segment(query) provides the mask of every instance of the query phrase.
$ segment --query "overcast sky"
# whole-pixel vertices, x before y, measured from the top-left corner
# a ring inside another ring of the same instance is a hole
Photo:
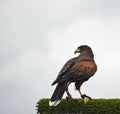
[[[51,84],[56,77],[59,71],[67,60],[75,56],[74,51],[77,47],[83,44],[87,44],[94,50],[95,60],[98,66],[98,70],[94,77],[93,77],[87,82],[83,84],[81,89],[83,93],[87,94],[93,98],[120,98],[120,89],[119,91],[120,83],[120,18],[120,0],[54,0],[0,0],[0,114],[36,114],[35,107],[38,100],[44,98],[50,98],[55,87],[56,86],[52,87]],[[72,95],[76,98],[80,97],[78,92],[74,90],[74,86],[72,83],[69,88]]]

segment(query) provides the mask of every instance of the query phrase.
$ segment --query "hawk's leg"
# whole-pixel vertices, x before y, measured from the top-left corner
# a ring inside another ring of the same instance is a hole
[[[78,81],[75,83],[76,91],[77,89],[79,93],[82,98],[82,100],[85,104],[86,103],[90,100],[92,99],[88,96],[84,94],[82,94],[82,91],[81,93],[80,88],[83,83],[83,81]]]
[[[82,94],[80,90],[78,90],[80,94],[81,98],[82,96],[82,100],[85,104],[86,103],[90,100],[91,100],[93,99],[85,94]]]
[[[68,88],[67,86],[66,92],[67,94],[66,98],[69,102],[72,98],[72,97],[68,90]]]
[[[72,98],[71,93],[70,95],[69,91],[66,91],[67,95],[66,97],[67,101],[70,101]]]

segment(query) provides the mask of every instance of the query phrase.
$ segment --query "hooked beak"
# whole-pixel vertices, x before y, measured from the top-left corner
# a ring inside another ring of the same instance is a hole
[[[78,48],[77,48],[74,53],[74,54],[79,53],[80,53],[80,49]]]

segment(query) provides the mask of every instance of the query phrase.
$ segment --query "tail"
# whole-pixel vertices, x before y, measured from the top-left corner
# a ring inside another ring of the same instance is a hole
[[[57,106],[60,102],[65,91],[67,87],[67,82],[60,82],[62,83],[58,83],[58,84],[49,102],[49,106]]]

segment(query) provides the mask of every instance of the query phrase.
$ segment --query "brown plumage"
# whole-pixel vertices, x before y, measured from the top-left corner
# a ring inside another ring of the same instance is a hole
[[[90,77],[94,75],[97,69],[96,63],[95,63],[94,59],[94,55],[91,48],[90,47],[86,45],[81,45],[83,46],[78,47],[76,51],[75,52],[75,53],[79,53],[81,54],[77,57],[70,59],[63,67],[59,73],[56,79],[52,84],[53,85],[57,83],[58,83],[56,88],[53,94],[49,103],[50,106],[57,106],[55,105],[59,104],[60,100],[61,100],[63,95],[66,90],[68,97],[69,98],[71,98],[71,96],[68,90],[68,87],[70,83],[75,82],[75,86],[76,90],[78,90],[84,102],[86,103],[88,99],[92,99],[88,96],[85,96],[87,95],[81,93],[80,88],[83,83],[83,82],[87,81]],[[88,98],[87,100],[85,99]]]

